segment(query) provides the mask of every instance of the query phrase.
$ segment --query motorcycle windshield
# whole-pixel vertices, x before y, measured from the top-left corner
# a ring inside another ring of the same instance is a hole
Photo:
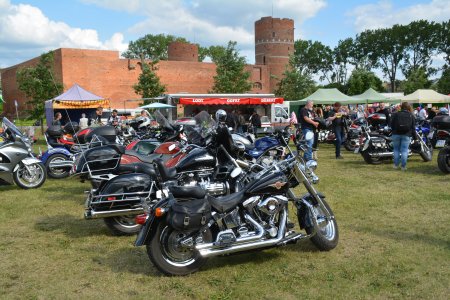
[[[158,109],[155,113],[155,117],[157,122],[161,127],[171,130],[173,130],[173,126],[171,124],[162,114]]]
[[[24,135],[20,132],[19,128],[17,128],[15,124],[10,121],[5,117],[4,116],[2,123],[5,130],[8,129],[15,135],[19,137],[21,137]]]
[[[215,131],[216,127],[216,123],[212,118],[209,113],[205,111],[201,111],[201,112],[194,116],[194,118],[196,122],[196,128],[203,138],[204,138],[210,134],[210,133]]]

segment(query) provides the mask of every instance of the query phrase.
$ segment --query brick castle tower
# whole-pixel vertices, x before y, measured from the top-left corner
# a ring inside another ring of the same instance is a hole
[[[294,52],[294,22],[292,19],[282,18],[264,17],[255,22],[255,63],[258,65],[267,65],[270,73],[270,91],[273,92],[277,87],[278,83],[282,77],[287,65],[289,62],[289,55]]]
[[[171,42],[168,46],[168,60],[171,61],[188,61],[197,62],[198,60],[198,46],[195,44],[188,43],[182,42]]]

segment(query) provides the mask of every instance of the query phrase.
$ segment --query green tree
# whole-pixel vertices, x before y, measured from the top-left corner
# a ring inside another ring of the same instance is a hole
[[[27,99],[27,104],[31,105],[32,109],[28,111],[30,119],[43,120],[45,108],[45,101],[53,98],[63,91],[63,86],[60,82],[55,80],[53,68],[53,52],[41,54],[39,62],[36,66],[23,68],[18,70],[16,76],[18,87],[25,95]]]
[[[333,59],[333,54],[331,48],[322,44],[321,42],[308,40],[297,40],[294,44],[294,52],[290,59],[290,66],[295,69],[299,74],[312,76],[310,75],[321,73],[321,80],[326,79],[332,80],[329,76],[327,79],[327,73],[331,70],[331,66]]]
[[[426,72],[424,68],[420,67],[411,71],[409,75],[406,79],[402,84],[402,88],[406,95],[412,93],[418,89],[425,89],[430,87],[432,83],[428,80]]]
[[[291,68],[284,72],[284,77],[281,79],[275,92],[276,95],[282,97],[287,100],[295,100],[302,99],[306,97],[312,93],[317,89],[313,80],[310,75],[306,74],[302,74],[296,70]]]
[[[425,20],[419,20],[406,25],[406,35],[405,39],[406,47],[405,46],[406,51],[404,61],[404,63],[401,68],[404,75],[408,77],[411,71],[421,68],[425,69],[429,75],[434,74],[437,70],[431,67],[432,62],[431,58],[437,49],[439,36],[440,25],[433,22],[429,22]]]
[[[397,72],[400,68],[406,53],[406,41],[407,27],[400,25],[395,25],[391,28],[388,28],[366,31],[367,35],[367,43],[365,46],[371,61],[376,62],[390,82],[391,92],[396,92],[396,82]]]
[[[371,88],[379,92],[383,91],[382,81],[372,72],[364,69],[354,69],[348,81],[348,92],[347,90],[348,95],[357,95],[362,93],[368,89]]]
[[[160,34],[156,35],[148,34],[147,35],[129,43],[128,50],[121,55],[126,58],[133,59],[138,59],[161,60],[168,60],[168,46],[171,42],[175,41],[184,42],[189,42],[185,39],[180,37],[176,37],[172,35],[168,35]]]
[[[216,74],[214,77],[214,85],[211,92],[216,93],[243,93],[249,91],[252,85],[249,80],[250,76],[249,72],[245,70],[246,60],[245,62],[245,57],[239,56],[239,52],[235,49],[237,42],[230,41],[224,52],[219,55],[215,55],[212,57],[213,61],[216,65]]]
[[[438,92],[446,95],[450,94],[450,67],[448,67],[443,70],[442,75],[437,84],[437,90]]]
[[[438,52],[442,53],[444,56],[445,64],[446,67],[450,67],[450,20],[441,23],[438,35],[438,39],[437,44]]]
[[[166,90],[166,86],[161,83],[159,78],[155,72],[157,69],[157,61],[150,62],[148,64],[141,60],[142,72],[139,76],[138,83],[133,86],[135,93],[140,95],[144,98],[152,98],[162,95]],[[147,104],[151,102],[151,100],[144,100],[144,104]]]

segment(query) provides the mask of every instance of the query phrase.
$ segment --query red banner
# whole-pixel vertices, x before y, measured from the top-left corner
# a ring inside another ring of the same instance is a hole
[[[283,102],[283,98],[179,98],[179,104],[188,105],[227,105],[225,104],[232,105],[259,105],[282,104]]]

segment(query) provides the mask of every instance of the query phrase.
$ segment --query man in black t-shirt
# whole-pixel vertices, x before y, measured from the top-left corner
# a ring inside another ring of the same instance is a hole
[[[390,124],[390,112],[389,108],[387,108],[385,107],[385,103],[380,103],[380,104],[379,108],[377,112],[380,113],[384,114],[386,117],[386,124]]]
[[[314,129],[318,127],[319,123],[314,121],[313,120],[314,117],[313,112],[313,101],[311,100],[307,100],[305,107],[300,110],[300,121],[303,135],[305,138],[308,132],[314,133]],[[304,153],[304,157],[305,161],[312,160],[312,147],[314,142],[314,138],[312,138],[308,140],[307,141],[308,150]]]
[[[332,128],[335,135],[335,149],[336,159],[340,159],[344,158],[341,155],[340,149],[344,139],[344,127],[343,118],[347,115],[345,111],[341,109],[341,105],[339,102],[335,102],[333,109],[330,112],[328,119],[330,121],[332,121]]]

